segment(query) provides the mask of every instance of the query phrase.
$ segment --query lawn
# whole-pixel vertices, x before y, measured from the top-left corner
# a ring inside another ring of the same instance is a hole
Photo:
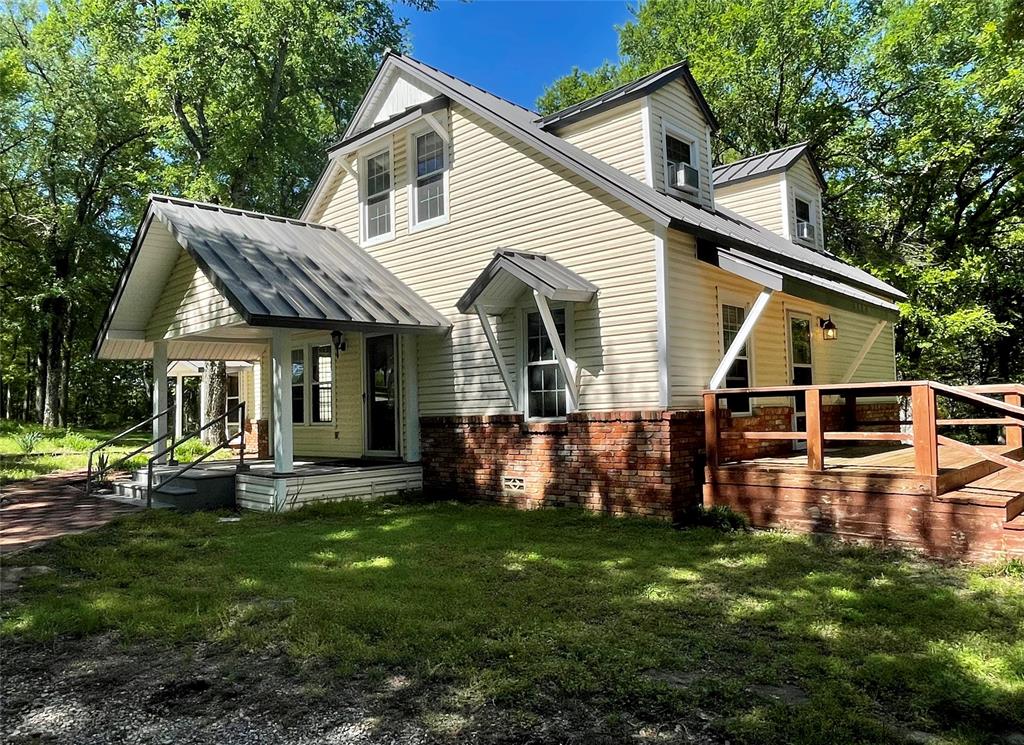
[[[0,421],[0,487],[10,481],[27,479],[59,471],[86,469],[89,451],[124,430],[76,429],[55,429],[9,421]],[[132,433],[107,450],[111,463],[150,441],[152,435],[147,427]],[[177,454],[183,459],[195,458],[208,450],[194,439],[186,444]],[[147,454],[143,453],[129,460],[124,467],[129,469],[145,466]],[[24,452],[27,445],[24,437],[32,432],[31,452]],[[231,457],[230,451],[222,451],[212,457]]]
[[[406,714],[457,739],[468,739],[485,719],[533,741],[558,741],[556,720],[569,718],[575,741],[591,741],[585,730],[627,740],[644,731],[700,732],[734,743],[990,742],[1024,733],[1024,568],[1017,564],[977,568],[947,567],[873,550],[836,546],[780,534],[678,530],[660,522],[599,517],[568,510],[524,511],[441,503],[401,505],[336,505],[277,516],[245,514],[239,522],[221,522],[212,514],[146,513],[15,558],[15,562],[50,565],[58,571],[34,579],[3,609],[2,632],[8,644],[115,633],[124,645],[156,640],[177,646],[200,643],[256,657],[273,648],[298,663],[325,663],[339,680],[402,674],[432,691]]]

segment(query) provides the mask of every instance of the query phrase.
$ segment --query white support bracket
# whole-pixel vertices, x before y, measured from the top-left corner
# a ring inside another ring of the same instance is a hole
[[[484,310],[479,304],[474,307],[483,329],[489,346],[509,396],[514,411],[519,411],[518,396],[510,374],[506,366],[495,334]]]
[[[772,288],[764,287],[752,306],[749,313],[738,331],[736,336],[726,352],[710,381],[709,387],[712,391],[719,389],[736,358],[747,342],[753,330],[764,311],[773,293]]]
[[[438,135],[446,144],[450,144],[450,136],[448,130],[438,118],[435,112],[431,112],[423,115],[424,120]]]
[[[840,383],[849,383],[872,348],[883,330],[887,322],[880,319],[874,327],[855,357],[846,370],[841,379]]]
[[[537,307],[553,350],[565,380],[570,399],[567,403],[567,410],[572,411],[578,406],[578,387],[575,372],[570,364],[558,334],[557,329],[546,298],[535,289],[533,293]]]
[[[342,155],[337,160],[337,161],[350,177],[358,181],[358,175],[354,163],[355,159],[350,160],[348,155]]]

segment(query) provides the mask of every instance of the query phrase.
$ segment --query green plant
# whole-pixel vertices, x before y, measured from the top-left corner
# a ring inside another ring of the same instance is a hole
[[[716,505],[709,508],[697,504],[692,510],[688,511],[681,522],[685,527],[708,527],[724,531],[745,530],[748,526],[746,518],[741,514],[724,505]]]
[[[209,452],[211,448],[200,441],[200,440],[192,438],[181,445],[175,451],[175,457],[180,461],[193,461]]]
[[[97,445],[97,441],[82,434],[74,431],[69,428],[65,432],[63,436],[54,441],[56,446],[60,449],[66,452],[87,452]]]
[[[12,437],[19,451],[25,454],[29,454],[35,451],[35,450],[45,437],[41,431],[37,430],[27,430],[22,432],[14,433]]]

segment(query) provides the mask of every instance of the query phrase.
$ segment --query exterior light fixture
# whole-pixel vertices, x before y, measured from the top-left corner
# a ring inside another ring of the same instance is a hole
[[[346,350],[346,341],[343,333],[338,330],[331,331],[331,338],[336,357]]]
[[[838,328],[829,315],[827,319],[818,318],[819,325],[822,330],[823,341],[835,341],[838,337]]]

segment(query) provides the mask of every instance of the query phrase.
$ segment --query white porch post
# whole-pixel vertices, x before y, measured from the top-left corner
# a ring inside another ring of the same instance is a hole
[[[271,413],[274,450],[274,470],[276,474],[287,474],[293,471],[293,428],[292,421],[290,333],[284,329],[274,329],[272,333],[271,346],[272,386],[272,400]]]
[[[199,423],[200,428],[206,424],[206,414],[209,394],[207,382],[207,378],[204,372],[200,372],[200,400]]]
[[[168,407],[168,383],[167,379],[168,357],[167,341],[154,341],[153,346],[153,391],[152,400],[154,417]],[[158,440],[154,446],[154,451],[159,451],[167,446],[167,417],[165,415],[156,418],[153,422],[152,431],[154,440]],[[165,463],[167,459],[166,453],[156,459],[156,463]]]
[[[184,376],[179,374],[175,378],[175,430],[174,435],[175,439],[179,439],[182,435],[183,431],[183,384]]]
[[[416,336],[412,335],[399,336],[401,343],[400,353],[401,357],[404,400],[404,410],[406,441],[404,445],[405,461],[410,462],[418,462],[421,456],[420,447],[420,436],[418,390],[418,370],[417,357],[418,341]]]
[[[712,391],[720,388],[728,372],[739,353],[747,342],[753,330],[766,307],[773,293],[772,288],[764,287],[751,308],[750,312],[745,319],[711,379],[709,387]]]

